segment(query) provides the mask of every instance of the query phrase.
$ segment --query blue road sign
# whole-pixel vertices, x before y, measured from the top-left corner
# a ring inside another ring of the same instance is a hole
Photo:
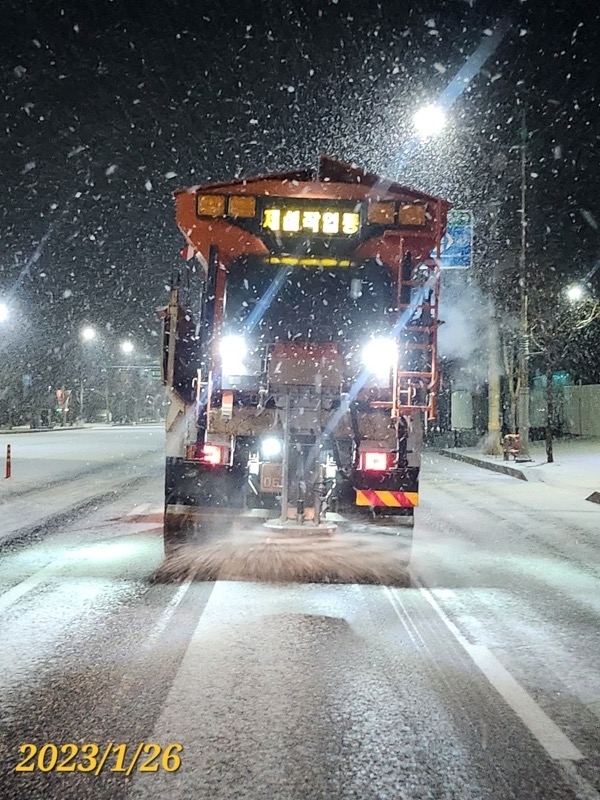
[[[448,214],[447,229],[441,243],[441,257],[438,263],[442,269],[464,269],[472,267],[473,233],[473,216],[471,211],[450,210]],[[436,254],[434,250],[431,255],[435,257]]]

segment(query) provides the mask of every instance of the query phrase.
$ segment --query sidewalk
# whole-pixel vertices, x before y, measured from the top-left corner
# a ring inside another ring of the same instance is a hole
[[[120,427],[130,428],[151,425],[164,426],[164,420],[130,423],[90,423],[86,422],[82,423],[76,423],[63,426],[59,425],[55,425],[50,427],[32,428],[28,425],[22,426],[15,426],[11,428],[4,428],[0,429],[0,435],[35,433],[62,432],[86,429],[112,429]]]
[[[164,449],[164,425],[151,423],[126,426],[98,423],[81,426],[63,427],[38,431],[28,428],[20,430],[0,431],[0,528],[5,505],[11,498],[54,486],[62,489],[65,494],[69,494],[71,482],[85,476],[92,482],[101,478],[102,474],[120,463],[150,450],[155,451],[159,463]],[[8,444],[11,448],[11,478],[5,478],[6,460]]]
[[[555,440],[554,445],[554,461],[551,465],[546,462],[545,442],[535,442],[530,445],[531,462],[518,463],[513,460],[504,461],[502,455],[494,456],[486,455],[477,448],[446,448],[439,451],[441,455],[469,463],[479,467],[503,473],[525,481],[545,483],[549,485],[572,490],[582,494],[585,498],[600,502],[600,439],[583,439],[581,440]],[[597,492],[597,498],[589,497]]]
[[[51,427],[31,428],[29,425],[25,426],[15,426],[11,428],[0,429],[0,434],[9,434],[42,433],[56,431],[64,431],[77,430],[93,426],[86,424],[75,424],[77,425],[59,426]]]

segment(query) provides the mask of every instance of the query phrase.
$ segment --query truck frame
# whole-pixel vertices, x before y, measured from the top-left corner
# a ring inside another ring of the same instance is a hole
[[[435,417],[437,388],[438,260],[449,203],[323,155],[317,168],[192,187],[175,193],[177,224],[185,239],[185,268],[174,277],[162,316],[162,373],[170,401],[166,422],[165,547],[168,554],[208,520],[259,517],[319,526],[331,513],[402,516],[410,526],[418,499],[423,420]]]

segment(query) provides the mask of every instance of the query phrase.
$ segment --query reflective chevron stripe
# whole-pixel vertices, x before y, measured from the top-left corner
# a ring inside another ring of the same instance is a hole
[[[402,507],[414,507],[418,505],[418,492],[385,491],[365,489],[362,490],[356,489],[356,506]]]

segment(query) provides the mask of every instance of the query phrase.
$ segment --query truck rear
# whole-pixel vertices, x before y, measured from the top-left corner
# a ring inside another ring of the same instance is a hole
[[[175,193],[177,224],[185,239],[186,268],[173,280],[163,318],[163,379],[171,399],[166,424],[165,546],[168,553],[210,521],[271,519],[314,527],[344,516],[402,516],[410,525],[418,499],[423,420],[435,416],[438,379],[436,363],[438,292],[436,257],[445,228],[449,203],[323,156],[317,169],[265,176],[186,189]]]

